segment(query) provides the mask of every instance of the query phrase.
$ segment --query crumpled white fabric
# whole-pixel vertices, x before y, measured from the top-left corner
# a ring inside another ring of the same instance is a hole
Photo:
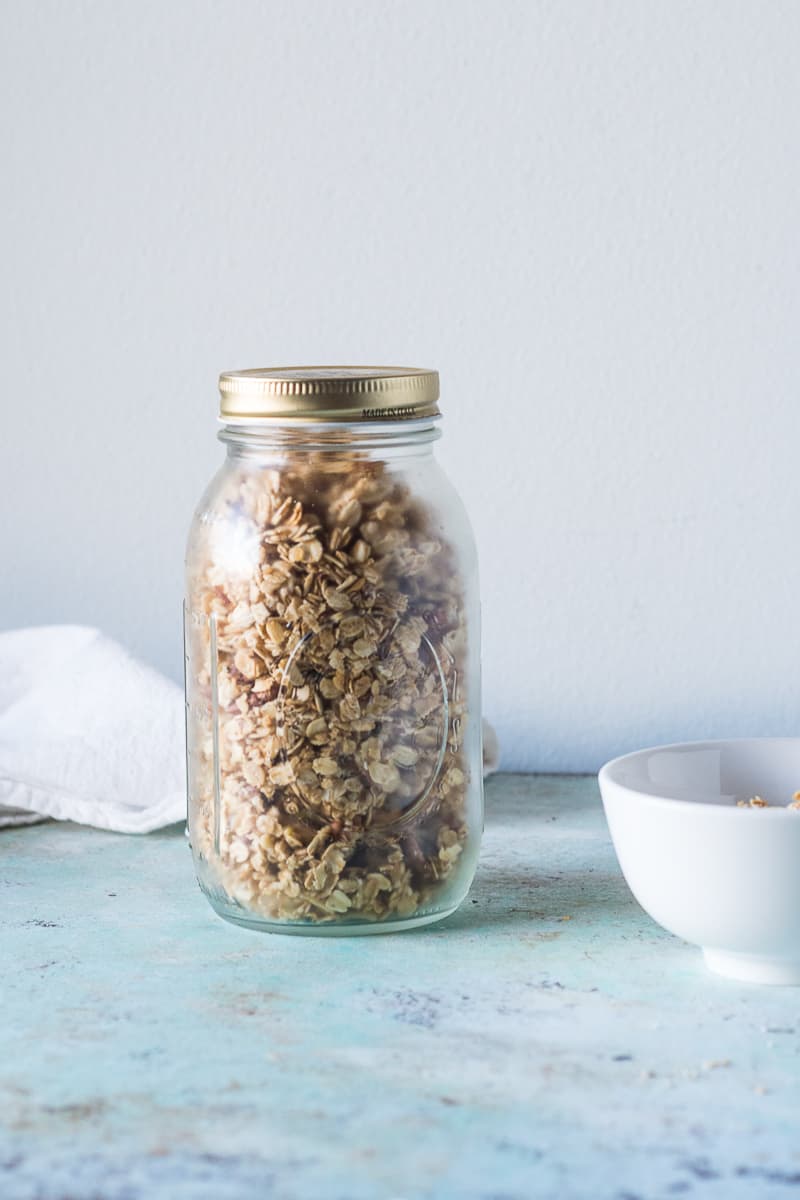
[[[51,626],[0,633],[0,824],[26,824],[44,817],[69,820],[125,833],[145,833],[185,818],[184,709],[182,691],[173,683],[95,629],[76,626]]]
[[[492,725],[485,718],[482,723],[483,757],[483,773],[484,779],[498,770],[500,757],[500,749],[497,735]]]
[[[146,833],[186,818],[184,745],[185,735],[183,692],[173,682],[129,654],[123,647],[94,628],[75,626],[49,626],[0,633],[0,826],[29,824],[45,818],[68,820],[122,833]],[[496,769],[498,756],[497,737],[484,721],[484,774]]]

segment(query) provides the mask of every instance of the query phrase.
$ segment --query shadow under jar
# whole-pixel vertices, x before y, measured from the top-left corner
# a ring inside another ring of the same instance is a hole
[[[438,373],[401,368],[342,368],[231,371],[220,376],[222,431],[228,457],[198,505],[188,540],[185,618],[189,833],[200,886],[218,915],[255,929],[316,934],[381,932],[428,923],[453,913],[469,889],[476,866],[483,817],[478,584],[474,542],[463,506],[432,454],[438,416]]]

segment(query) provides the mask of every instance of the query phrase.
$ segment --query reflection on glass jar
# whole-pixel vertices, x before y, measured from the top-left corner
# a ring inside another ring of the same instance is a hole
[[[219,915],[256,927],[296,932],[374,932],[436,920],[451,913],[465,895],[474,873],[482,822],[479,649],[477,570],[471,534],[463,509],[433,456],[439,379],[434,372],[331,368],[229,373],[220,380],[227,460],[200,503],[190,534],[187,558],[186,636],[189,828],[200,884]]]

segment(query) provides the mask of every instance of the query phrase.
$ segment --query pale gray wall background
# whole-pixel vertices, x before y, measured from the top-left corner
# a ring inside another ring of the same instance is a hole
[[[407,362],[441,369],[446,419],[440,454],[464,496],[476,527],[483,572],[485,699],[510,767],[585,769],[640,743],[717,734],[800,732],[800,496],[798,298],[800,187],[800,4],[623,0],[591,3],[183,0],[91,3],[4,0],[0,8],[3,434],[0,466],[4,496],[0,626],[67,621],[97,624],[176,678],[180,672],[180,600],[184,532],[192,509],[222,450],[215,441],[215,379],[220,368],[298,361]]]

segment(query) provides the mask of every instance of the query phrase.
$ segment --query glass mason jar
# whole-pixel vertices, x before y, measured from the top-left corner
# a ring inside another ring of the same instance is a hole
[[[345,368],[256,370],[224,373],[220,378],[222,439],[227,458],[199,503],[188,539],[185,617],[189,832],[199,884],[218,915],[249,927],[295,933],[367,933],[414,927],[452,914],[470,888],[478,855],[483,806],[477,561],[471,531],[462,504],[432,454],[438,411],[438,373],[408,368]]]

